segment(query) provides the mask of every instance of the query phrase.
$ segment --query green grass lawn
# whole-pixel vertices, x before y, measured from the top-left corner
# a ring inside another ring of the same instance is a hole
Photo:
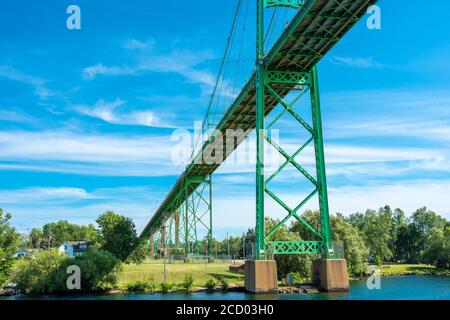
[[[183,263],[167,264],[167,270],[168,282],[175,285],[181,284],[187,275],[190,275],[194,278],[194,287],[204,287],[206,282],[210,279],[213,279],[218,284],[220,277],[224,279],[231,285],[243,285],[244,281],[243,274],[228,271],[229,264],[217,262],[208,264],[202,263],[197,263],[187,264]],[[123,266],[123,270],[119,275],[119,286],[123,287],[127,284],[138,281],[146,281],[153,280],[154,283],[159,285],[163,280],[163,274],[164,266],[162,261],[147,260],[142,264],[138,265],[132,264]]]
[[[407,264],[396,264],[394,265],[384,265],[381,270],[381,275],[384,276],[402,275],[409,274],[418,274],[416,275],[434,273],[437,269],[433,266],[421,264],[413,264],[415,265]]]
[[[225,279],[228,284],[240,286],[244,284],[244,275],[228,271],[229,263],[218,262],[209,264],[199,263],[186,264],[182,262],[172,264],[167,264],[167,270],[168,282],[178,288],[180,288],[186,277],[190,275],[194,278],[194,287],[205,287],[205,283],[212,278],[219,285],[219,279]],[[146,260],[143,264],[137,265],[133,264],[129,265],[124,265],[122,270],[119,275],[119,287],[124,288],[128,284],[140,281],[151,281],[157,285],[163,283],[163,274],[164,266],[162,261]],[[410,264],[397,264],[393,265],[384,265],[381,270],[381,276],[388,276],[416,274],[418,275],[425,274],[440,274],[440,271],[434,267],[429,265],[419,264],[414,265]]]

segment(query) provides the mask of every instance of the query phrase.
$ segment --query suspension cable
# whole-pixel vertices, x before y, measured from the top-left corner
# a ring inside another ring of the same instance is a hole
[[[227,39],[225,50],[224,54],[222,58],[220,67],[210,99],[208,106],[207,112],[202,124],[202,131],[203,131],[208,120],[209,112],[210,114],[212,104],[218,88],[223,70],[229,51],[232,41],[233,35],[235,31],[240,11],[241,7],[242,0],[238,0],[238,3],[234,14],[232,26]],[[191,156],[191,161],[199,141],[203,133],[202,132],[194,145]]]
[[[233,84],[233,89],[232,94],[234,95],[236,94],[237,82],[241,64],[241,59],[243,48],[244,41],[247,30],[247,22],[248,18],[249,4],[250,0],[247,0],[247,3],[245,11],[243,25],[242,29],[242,33],[239,50],[237,58],[237,66],[235,72]]]

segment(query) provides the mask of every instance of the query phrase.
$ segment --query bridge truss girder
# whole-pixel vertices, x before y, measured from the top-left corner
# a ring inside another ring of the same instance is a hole
[[[165,214],[166,218],[162,218],[158,223],[158,227],[157,232],[152,236],[159,241],[154,241],[156,247],[155,252],[162,248],[167,249],[167,254],[184,255],[186,259],[193,256],[207,256],[212,259],[213,253],[213,246],[212,207],[212,175],[205,177],[188,177],[183,181],[183,185],[175,199],[171,207],[171,212]],[[205,246],[201,245],[203,242]]]

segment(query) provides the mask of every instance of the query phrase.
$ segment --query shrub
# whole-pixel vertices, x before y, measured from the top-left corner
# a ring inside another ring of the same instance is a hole
[[[146,243],[143,241],[134,249],[124,263],[129,264],[133,263],[138,265],[142,264],[145,260],[147,251]]]
[[[19,235],[16,231],[10,224],[10,219],[13,217],[9,214],[4,214],[3,210],[0,207],[0,286],[9,278],[11,270],[12,269],[14,260],[13,255],[19,248]]]
[[[298,277],[304,279],[308,279],[311,277],[312,263],[313,258],[311,256],[303,255],[278,255],[274,258],[277,262],[277,266],[278,278],[283,278],[289,273],[294,273],[298,274]]]
[[[165,292],[166,292],[172,289],[173,288],[173,284],[166,282],[165,284],[164,282],[160,284],[161,290]]]
[[[229,285],[227,281],[223,278],[221,278],[220,281],[221,289],[224,291],[228,291],[229,289]]]
[[[190,290],[193,288],[194,280],[192,276],[190,275],[186,275],[183,284],[182,282],[182,286],[184,289],[189,291]]]
[[[208,290],[212,290],[215,289],[216,285],[215,281],[212,279],[208,280],[205,284],[205,286]]]
[[[113,287],[117,281],[116,273],[120,267],[120,261],[108,252],[95,249],[90,249],[81,256],[75,258],[71,258],[60,253],[55,249],[40,252],[34,258],[19,260],[14,269],[12,281],[17,284],[17,289],[25,293],[40,294],[69,292],[70,291],[67,287],[67,281],[70,274],[67,273],[67,268],[72,265],[77,265],[80,269],[80,273],[81,290],[86,291],[99,290]]]
[[[126,290],[132,292],[151,292],[155,291],[156,287],[156,286],[153,281],[153,280],[148,281],[144,280],[138,280],[140,281],[133,282],[126,285]]]
[[[298,285],[303,284],[301,283],[305,281],[303,280],[307,280],[306,279],[301,277],[300,273],[296,272],[293,273],[293,278],[294,284]]]
[[[99,290],[112,288],[117,284],[117,272],[120,271],[121,265],[120,260],[116,258],[113,254],[103,250],[94,249],[90,249],[81,256],[75,258],[74,264],[79,266],[81,270],[81,286],[82,290]]]
[[[17,289],[25,293],[38,294],[51,293],[60,291],[64,291],[65,285],[65,281],[59,281],[59,271],[70,264],[70,258],[64,255],[59,254],[57,250],[53,249],[40,252],[34,258],[19,260],[15,266],[12,277],[12,282],[17,283]]]

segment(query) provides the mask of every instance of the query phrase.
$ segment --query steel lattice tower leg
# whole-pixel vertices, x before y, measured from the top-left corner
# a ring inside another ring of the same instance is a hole
[[[327,187],[326,171],[323,138],[320,101],[319,87],[317,66],[313,66],[311,73],[311,84],[310,88],[311,92],[311,98],[313,126],[315,133],[314,142],[317,180],[319,185],[318,188],[319,206],[320,210],[321,232],[324,244],[324,249],[323,256],[326,258],[332,257],[333,253],[329,216],[328,196]]]
[[[257,260],[263,259],[265,250],[265,231],[264,200],[265,192],[264,187],[265,183],[264,172],[264,154],[265,132],[264,117],[265,119],[264,104],[264,88],[265,84],[264,77],[264,61],[265,57],[264,48],[264,0],[258,0],[257,17],[257,38],[256,85],[256,141],[257,145],[256,174],[256,256]]]

